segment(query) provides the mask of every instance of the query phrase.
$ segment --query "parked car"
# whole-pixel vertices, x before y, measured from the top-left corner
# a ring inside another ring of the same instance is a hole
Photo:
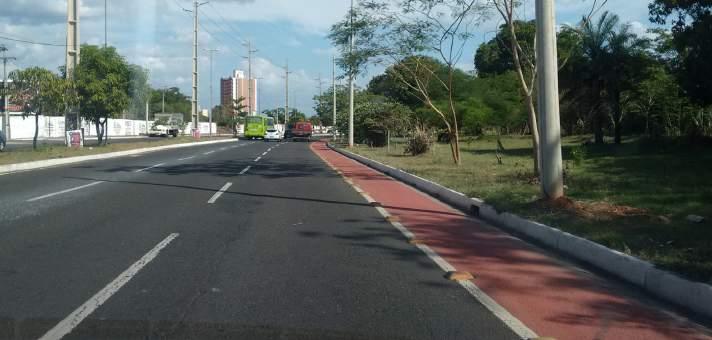
[[[157,124],[153,125],[149,131],[149,136],[157,136],[166,137],[170,135],[174,137],[177,137],[179,133],[179,129],[175,127],[171,127],[164,125]]]
[[[265,133],[264,138],[265,141],[276,140],[281,140],[282,138],[281,132],[276,129],[272,128],[273,129],[267,129]]]

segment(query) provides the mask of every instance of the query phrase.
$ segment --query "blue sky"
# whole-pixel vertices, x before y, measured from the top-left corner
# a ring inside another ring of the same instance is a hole
[[[311,114],[313,110],[312,96],[318,92],[317,79],[320,73],[327,88],[331,84],[331,58],[334,50],[326,36],[331,25],[345,15],[350,0],[214,0],[200,8],[201,28],[199,39],[201,49],[215,48],[220,50],[214,58],[214,105],[219,101],[218,79],[231,73],[232,69],[247,69],[245,40],[251,40],[257,52],[253,62],[253,75],[260,78],[259,91],[260,110],[284,105],[284,66],[288,57],[290,66],[290,106],[295,106]],[[150,69],[152,83],[155,87],[177,86],[186,94],[190,94],[192,29],[192,17],[181,8],[191,9],[191,0],[108,0],[108,42],[130,61]],[[61,45],[65,43],[66,0],[5,0],[0,13],[0,36]],[[0,39],[9,49],[9,55],[19,58],[9,65],[10,69],[36,65],[55,69],[64,63],[64,47],[33,44]],[[81,39],[83,43],[102,44],[104,39],[104,0],[81,0]],[[604,9],[617,13],[624,22],[630,22],[636,32],[643,34],[649,25],[646,0],[610,0]],[[558,24],[575,23],[590,7],[593,0],[556,0]],[[472,61],[475,48],[484,38],[489,39],[499,21],[492,19],[478,27],[459,65],[462,69],[473,70]],[[210,102],[209,79],[210,75],[207,52],[200,51],[200,105],[207,108]],[[533,17],[534,0],[525,0],[519,16],[528,20]],[[358,79],[358,85],[364,85],[380,68],[371,68],[369,73]]]

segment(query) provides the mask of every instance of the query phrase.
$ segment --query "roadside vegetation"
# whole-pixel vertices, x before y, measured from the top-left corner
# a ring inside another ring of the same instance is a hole
[[[462,138],[462,166],[455,166],[449,160],[449,147],[445,144],[434,144],[429,152],[415,157],[404,154],[406,140],[401,138],[394,139],[389,150],[385,147],[374,148],[362,145],[352,150],[360,154],[436,182],[472,197],[482,198],[500,211],[508,211],[564,230],[618,250],[644,259],[697,280],[712,282],[712,225],[708,222],[697,224],[685,220],[688,214],[712,216],[712,177],[703,175],[712,167],[712,151],[709,146],[691,146],[688,142],[676,140],[654,141],[644,138],[625,138],[620,145],[581,145],[592,136],[566,136],[563,149],[568,197],[574,201],[560,205],[544,204],[538,200],[539,186],[531,171],[531,139],[526,136],[507,136],[500,139],[502,148],[498,147],[497,137]]]
[[[550,200],[543,199],[539,185],[537,91],[535,21],[527,17],[523,2],[504,0],[475,1],[461,0],[373,0],[363,1],[332,28],[330,38],[341,54],[339,63],[345,78],[360,74],[371,65],[383,70],[355,93],[354,132],[357,152],[430,179],[471,196],[481,197],[501,210],[509,211],[555,226],[702,281],[712,282],[712,179],[707,174],[712,164],[712,55],[712,5],[707,1],[651,0],[648,14],[656,28],[641,32],[619,18],[604,1],[595,1],[581,13],[581,21],[557,29],[561,133],[564,137],[564,176],[566,197]],[[495,33],[472,51],[463,51],[479,24],[494,17],[502,22]],[[348,87],[340,86],[336,88],[337,131],[348,133]],[[332,123],[332,90],[314,98],[317,114],[326,125]],[[473,55],[474,72],[462,71],[462,55]],[[687,215],[700,215],[705,221],[688,222]],[[350,35],[356,36],[354,50],[351,46]]]

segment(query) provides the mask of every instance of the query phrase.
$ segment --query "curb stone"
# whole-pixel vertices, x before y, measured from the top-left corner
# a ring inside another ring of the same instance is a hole
[[[145,148],[114,152],[92,155],[53,159],[36,161],[2,165],[0,165],[0,174],[6,174],[16,172],[34,170],[57,166],[82,162],[86,161],[108,159],[144,153],[164,150],[223,143],[238,141],[235,139],[227,139],[223,140],[200,142],[193,142],[154,147]]]
[[[333,150],[414,187],[462,211],[480,218],[504,229],[523,234],[549,247],[595,267],[643,289],[652,295],[688,310],[712,318],[712,286],[704,283],[690,281],[670,272],[656,268],[652,263],[640,259],[620,252],[591,241],[543,224],[528,220],[507,212],[499,212],[479,198],[469,198],[463,194],[417,176],[354,153],[326,144]]]

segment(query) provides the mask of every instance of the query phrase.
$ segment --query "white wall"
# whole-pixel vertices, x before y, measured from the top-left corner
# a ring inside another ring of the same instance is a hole
[[[128,136],[138,136],[146,133],[146,120],[109,119],[107,130],[109,137]],[[56,117],[40,116],[38,137],[39,139],[56,138],[65,138],[65,117]],[[20,139],[33,138],[35,129],[34,115],[23,119],[20,115],[12,115],[10,118],[10,138],[15,139]],[[82,126],[84,129],[85,137],[96,137],[97,134],[95,125],[88,121],[82,120]],[[209,134],[210,128],[210,124],[201,122],[200,125],[201,134],[205,135]],[[191,127],[190,123],[186,128],[186,134],[190,135]],[[213,122],[213,133],[217,131],[217,126]],[[148,128],[152,125],[153,121],[148,121]]]

